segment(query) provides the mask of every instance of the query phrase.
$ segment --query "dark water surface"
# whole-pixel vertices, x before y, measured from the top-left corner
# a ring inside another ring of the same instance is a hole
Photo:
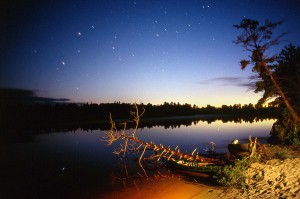
[[[77,130],[73,132],[59,132],[39,135],[35,136],[32,140],[24,142],[16,142],[1,144],[0,159],[0,198],[96,198],[103,193],[112,189],[110,175],[113,171],[114,166],[118,159],[112,155],[114,147],[110,147],[99,141],[102,139],[105,131],[97,130],[89,131]],[[147,141],[151,141],[175,148],[178,145],[183,152],[190,152],[196,148],[200,153],[206,148],[211,141],[216,142],[216,152],[226,152],[228,143],[235,139],[246,142],[249,135],[259,138],[260,142],[265,143],[270,131],[271,127],[275,120],[266,120],[249,124],[245,122],[239,123],[229,122],[225,123],[218,121],[209,123],[201,121],[190,126],[180,126],[180,128],[166,128],[159,126],[148,128],[139,129],[137,136],[141,139]]]

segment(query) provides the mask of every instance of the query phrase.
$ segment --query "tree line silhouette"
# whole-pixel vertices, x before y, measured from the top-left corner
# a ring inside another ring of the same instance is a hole
[[[108,121],[109,114],[111,113],[114,119],[123,120],[131,119],[130,111],[132,111],[133,104],[127,103],[113,102],[115,103],[102,103],[98,104],[94,103],[86,103],[82,104],[76,103],[34,103],[28,104],[22,103],[1,105],[0,118],[2,125],[10,126],[11,125],[24,125],[28,126],[33,125],[59,124],[72,123],[90,123],[104,121]],[[228,106],[224,105],[221,107],[216,107],[209,105],[205,107],[199,107],[195,105],[187,104],[188,103],[183,104],[171,102],[171,103],[166,102],[160,105],[144,104],[142,103],[137,105],[140,110],[145,109],[145,112],[142,119],[169,117],[187,116],[206,115],[227,115],[243,117],[245,118],[266,117],[277,118],[277,109],[270,107],[256,107],[252,104],[244,104],[246,105],[237,104]]]
[[[115,102],[113,103],[100,103],[102,104],[88,103],[81,104],[75,103],[14,103],[6,104],[0,103],[0,142],[15,141],[23,141],[32,139],[39,134],[57,132],[74,132],[79,129],[87,132],[95,130],[110,130],[109,117],[110,112],[115,121],[121,122],[133,119],[130,113],[133,109],[133,104],[125,103]],[[221,107],[216,107],[209,105],[205,107],[198,107],[195,105],[166,102],[160,105],[144,104],[137,104],[139,110],[146,109],[139,124],[139,128],[143,128],[164,127],[165,129],[172,128],[179,128],[182,126],[190,126],[202,122],[212,123],[216,121],[241,123],[246,122],[252,123],[266,119],[274,119],[278,117],[278,112],[276,108],[268,107],[256,107],[251,104],[242,105],[238,104],[231,106],[224,105]],[[131,123],[128,123],[126,127],[131,128]]]

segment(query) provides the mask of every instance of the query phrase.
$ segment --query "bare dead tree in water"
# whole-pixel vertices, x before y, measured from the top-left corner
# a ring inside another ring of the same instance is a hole
[[[182,153],[177,145],[173,150],[170,146],[166,147],[161,144],[156,144],[152,142],[146,142],[138,138],[136,134],[140,121],[140,117],[144,114],[145,110],[144,108],[140,113],[138,107],[135,103],[134,106],[135,111],[132,111],[131,114],[134,119],[128,122],[134,123],[133,129],[129,130],[127,129],[128,125],[127,122],[120,123],[121,129],[122,130],[118,130],[117,125],[113,120],[111,114],[109,116],[111,127],[109,131],[105,135],[103,140],[109,145],[111,145],[116,142],[119,142],[119,146],[115,148],[113,153],[124,159],[127,154],[134,153],[138,158],[138,163],[144,174],[138,174],[144,177],[148,177],[145,167],[147,168],[152,167],[159,167],[164,163],[170,160],[178,160],[182,159],[188,162],[195,163],[199,166],[204,166],[208,164],[223,164],[223,161],[218,158],[202,156],[197,153],[195,148],[191,153]],[[127,168],[125,166],[126,174],[128,178]],[[150,153],[146,153],[146,151],[151,151]]]

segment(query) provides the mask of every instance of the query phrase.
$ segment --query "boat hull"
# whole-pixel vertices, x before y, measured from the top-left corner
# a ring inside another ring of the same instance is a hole
[[[180,163],[180,161],[170,161],[170,169],[180,171],[196,173],[209,174],[217,172],[223,165],[216,164],[212,163],[204,163],[194,162]]]
[[[244,143],[246,144],[230,144],[228,145],[228,149],[230,153],[236,156],[249,156],[249,143]]]

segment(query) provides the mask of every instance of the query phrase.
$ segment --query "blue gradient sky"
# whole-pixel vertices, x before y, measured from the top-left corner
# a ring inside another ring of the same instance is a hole
[[[241,0],[223,1],[141,1],[137,0],[129,1],[20,1],[4,6],[5,16],[1,24],[1,63],[0,87],[17,88],[33,90],[41,97],[62,98],[68,98],[75,102],[111,102],[115,101],[160,104],[166,101],[195,104],[201,106],[211,105],[256,103],[260,95],[248,90],[246,86],[249,82],[248,77],[252,74],[250,68],[244,71],[240,70],[239,61],[247,57],[247,53],[233,42],[240,32],[233,28],[233,24],[237,24],[245,17],[262,21],[267,18],[273,21],[286,20],[278,29],[278,33],[289,32],[285,37],[286,41],[276,48],[270,54],[279,52],[283,46],[292,43],[296,46],[300,44],[300,0],[245,1]]]

